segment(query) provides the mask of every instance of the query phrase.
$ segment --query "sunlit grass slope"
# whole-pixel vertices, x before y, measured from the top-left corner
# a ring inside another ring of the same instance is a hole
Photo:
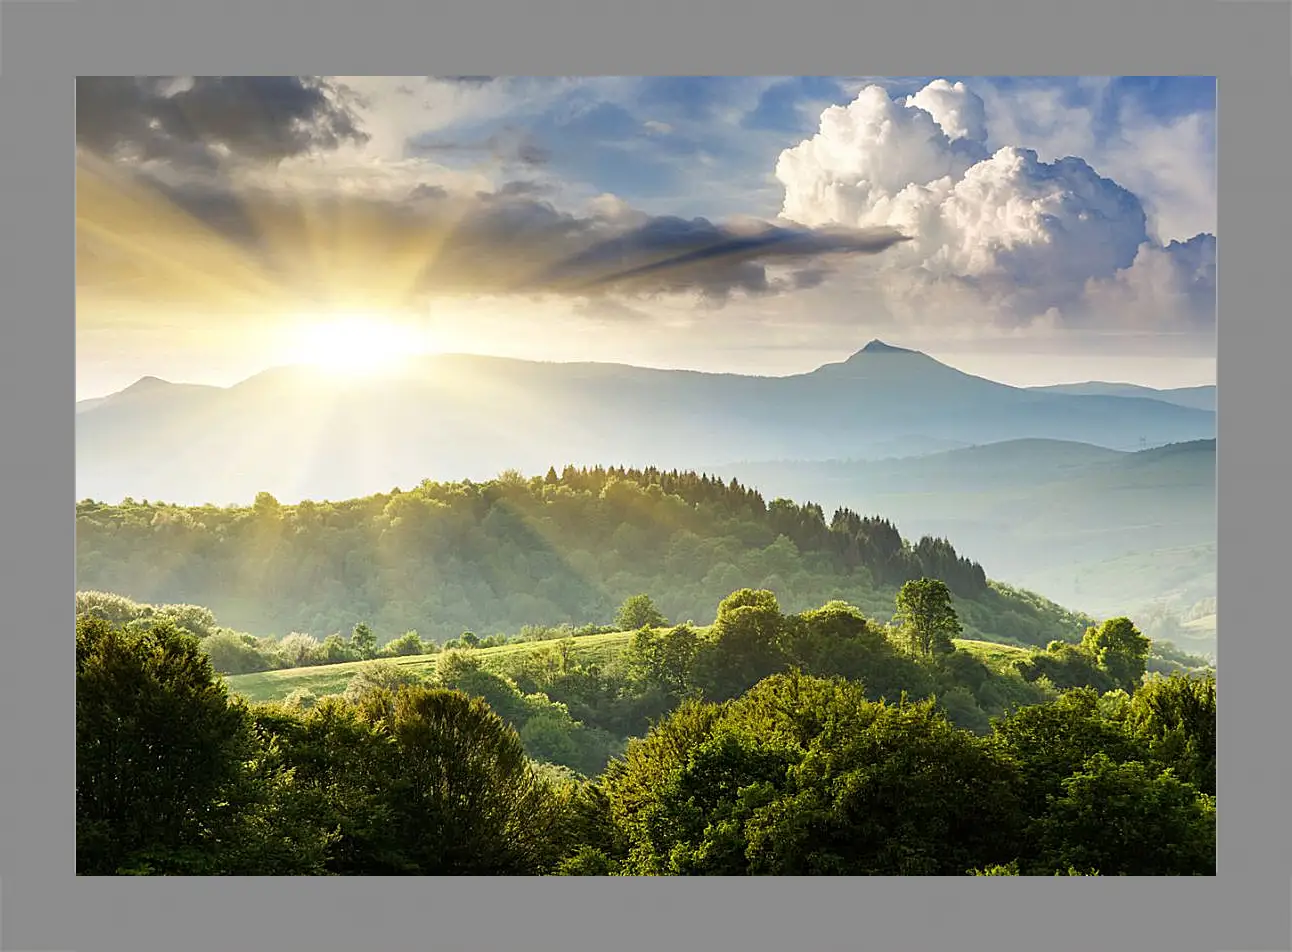
[[[309,691],[319,696],[344,692],[350,680],[359,669],[374,662],[360,661],[230,676],[225,679],[231,691],[253,702],[281,701],[297,690]],[[595,664],[604,665],[615,659],[629,643],[631,631],[583,636],[573,639],[572,659],[583,665]],[[520,655],[552,647],[553,641],[536,641],[474,650],[471,656],[480,659],[485,669],[503,673]],[[999,670],[1027,657],[1027,649],[985,641],[958,640],[957,647],[977,656],[995,670]],[[388,659],[381,663],[393,664],[424,677],[433,676],[440,654],[430,654]]]

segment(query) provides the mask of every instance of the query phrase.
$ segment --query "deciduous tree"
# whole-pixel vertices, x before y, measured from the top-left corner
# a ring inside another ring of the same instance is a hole
[[[952,603],[951,593],[945,583],[937,579],[923,578],[905,583],[896,596],[896,621],[915,654],[929,659],[955,651],[953,640],[961,634],[962,628]]]

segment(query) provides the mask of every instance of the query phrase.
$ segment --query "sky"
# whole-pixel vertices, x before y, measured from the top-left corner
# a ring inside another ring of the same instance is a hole
[[[298,77],[80,78],[77,97],[77,395],[80,400],[120,389],[142,376],[228,386],[271,366],[377,352],[467,352],[542,360],[587,360],[751,374],[796,374],[846,357],[873,338],[920,350],[963,370],[1021,386],[1098,379],[1167,387],[1215,383],[1216,82],[1201,77],[449,77]]]

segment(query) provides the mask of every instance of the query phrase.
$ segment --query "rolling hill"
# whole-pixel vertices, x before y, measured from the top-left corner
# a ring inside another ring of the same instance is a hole
[[[412,486],[423,480],[487,479],[509,468],[541,473],[550,466],[606,464],[701,469],[752,459],[881,459],[1017,439],[1071,440],[1111,449],[1213,438],[1215,413],[1160,400],[1118,395],[1074,395],[1017,388],[960,372],[921,353],[874,341],[847,360],[791,377],[757,377],[589,363],[546,363],[457,355],[424,356],[383,377],[344,379],[300,367],[272,369],[228,388],[188,386],[147,378],[119,393],[77,404],[77,497],[117,501],[127,496],[193,504],[248,502],[262,489],[284,500],[350,498],[393,486]]]

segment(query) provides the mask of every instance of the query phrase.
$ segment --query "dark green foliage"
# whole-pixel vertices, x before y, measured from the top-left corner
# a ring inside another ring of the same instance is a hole
[[[1028,808],[1034,813],[1039,812],[1050,797],[1060,795],[1063,781],[1081,769],[1095,753],[1104,753],[1118,763],[1144,758],[1146,751],[1126,729],[1123,723],[1106,718],[1099,708],[1099,696],[1093,689],[1083,688],[1066,693],[1055,702],[1024,707],[994,724],[994,736],[1020,764],[1023,794]]]
[[[928,704],[890,706],[867,701],[860,686],[848,682],[816,679],[794,672],[769,678],[728,706],[686,705],[630,747],[626,759],[605,780],[612,810],[630,842],[628,868],[635,873],[751,875],[959,874],[972,865],[1014,857],[1022,822],[1013,790],[1014,767],[973,735],[955,730]]]
[[[327,833],[314,827],[290,798],[292,780],[260,762],[246,707],[231,702],[194,636],[163,620],[141,631],[127,631],[103,619],[83,616],[76,626],[77,816],[77,873],[83,875],[134,873],[172,874],[311,873],[320,869]]]
[[[437,684],[483,700],[517,732],[527,753],[537,760],[566,767],[585,775],[598,775],[612,756],[618,753],[622,745],[607,731],[581,723],[572,717],[568,708],[541,693],[523,694],[513,680],[485,670],[466,652],[448,652],[441,660],[436,673]]]
[[[1027,680],[1034,681],[1043,677],[1060,690],[1089,687],[1099,691],[1111,690],[1114,683],[1111,677],[1100,668],[1096,660],[1085,646],[1055,641],[1050,643],[1044,651],[1036,651],[1025,661],[1019,663],[1019,670]]]
[[[1030,875],[1211,874],[1215,842],[1215,676],[1152,678],[1130,693],[1082,687],[1049,701],[1044,690],[963,650],[915,659],[888,639],[897,635],[842,601],[786,616],[771,591],[742,588],[723,600],[709,632],[686,625],[637,631],[622,658],[601,666],[577,662],[572,638],[520,653],[508,674],[484,669],[481,652],[463,649],[441,654],[431,685],[388,659],[361,666],[344,697],[315,698],[303,689],[283,704],[246,707],[228,699],[195,635],[106,599],[100,608],[127,618],[123,627],[86,612],[77,622],[78,871],[113,874],[554,875]],[[1077,649],[1098,674],[1112,658],[1128,681],[1140,652],[1133,627],[1118,626]]]
[[[1104,622],[1101,626],[1088,628],[1080,643],[1051,642],[1043,652],[1033,652],[1030,658],[1020,665],[1020,671],[1025,678],[1033,681],[1044,677],[1061,690],[1089,687],[1101,692],[1120,689],[1128,693],[1134,692],[1146,673],[1152,643],[1127,618],[1119,617]]]
[[[1015,861],[1007,864],[1000,864],[970,871],[970,875],[977,876],[1020,876],[1019,864]],[[1100,876],[1098,872],[1093,870],[1087,871],[1079,871],[1074,867],[1070,867],[1066,870],[1056,870],[1052,875],[1057,876]]]
[[[1099,870],[1104,875],[1215,875],[1215,801],[1168,772],[1159,772],[1140,762],[1118,763],[1103,753],[1094,754],[1080,770],[1062,782],[1062,792],[1053,799],[1045,816],[1035,825],[1042,869],[1074,868]]]
[[[692,690],[694,666],[700,649],[699,636],[691,625],[680,625],[660,632],[646,626],[635,632],[625,654],[624,660],[630,675],[649,689],[653,688],[672,698],[681,698]]]
[[[862,683],[869,699],[897,701],[903,694],[923,698],[932,692],[934,685],[928,671],[903,654],[886,636],[882,627],[865,618],[859,609],[840,601],[833,601],[821,607],[786,619],[781,641],[788,663],[812,674],[825,677],[838,676]]]
[[[1151,643],[1127,617],[1116,617],[1106,621],[1097,628],[1088,629],[1081,644],[1095,660],[1100,669],[1107,673],[1115,686],[1130,693],[1134,691],[1145,674]]]
[[[253,749],[244,709],[232,705],[193,637],[161,623],[145,633],[127,633],[107,621],[83,616],[77,623],[77,797],[79,874],[111,874],[143,861],[164,872],[169,865],[183,865],[186,853],[206,847],[220,826],[232,823],[215,805],[236,788]]]
[[[304,802],[320,824],[336,831],[327,871],[345,875],[530,875],[551,871],[560,853],[561,803],[533,770],[518,737],[484,702],[453,691],[413,686],[395,692],[376,688],[355,705],[329,698],[304,715],[270,707],[260,709],[257,726],[279,762],[293,769]]]
[[[395,823],[395,809],[389,798],[389,786],[396,768],[396,753],[391,742],[359,708],[336,697],[323,699],[306,712],[267,704],[255,709],[257,731],[269,758],[283,768],[292,770],[299,801],[320,828],[331,831],[335,838],[328,851],[326,872],[341,875],[380,875],[415,874],[421,871],[406,854]]]
[[[562,861],[558,869],[559,875],[574,876],[606,876],[615,875],[618,870],[618,864],[604,853],[591,846],[581,846],[573,855]]]
[[[742,589],[730,595],[719,604],[717,616],[699,650],[695,666],[695,680],[706,698],[722,700],[738,696],[766,676],[784,668],[788,661],[782,642],[785,621],[774,593],[763,590]]]
[[[1199,676],[1175,674],[1165,678],[1159,677],[1150,678],[1136,692],[1128,710],[1129,727],[1146,746],[1152,759],[1163,766],[1171,768],[1180,779],[1213,796],[1216,792],[1217,707],[1215,674],[1211,673]]]
[[[401,851],[423,875],[527,875],[548,871],[555,861],[555,831],[558,819],[549,790],[534,774],[518,735],[483,702],[454,691],[415,688],[402,690],[375,724],[396,750],[394,777],[386,793]]]

